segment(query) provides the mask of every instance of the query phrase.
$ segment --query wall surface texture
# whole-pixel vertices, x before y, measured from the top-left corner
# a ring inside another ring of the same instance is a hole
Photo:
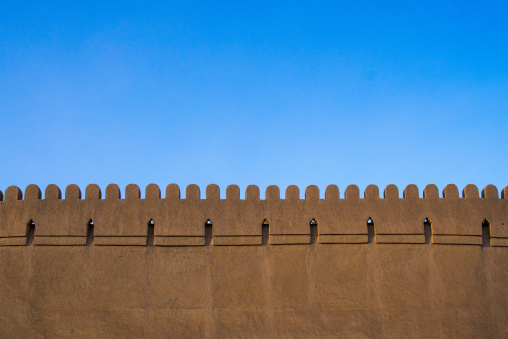
[[[203,200],[198,185],[189,185],[183,200],[178,185],[167,185],[164,199],[157,185],[147,185],[143,200],[138,185],[127,185],[123,199],[119,187],[113,184],[107,187],[104,199],[97,185],[87,186],[83,198],[79,187],[70,184],[65,190],[65,199],[57,185],[48,185],[43,198],[39,187],[30,184],[23,193],[13,185],[0,194],[0,337],[129,337],[333,337],[508,338],[508,187],[500,191],[490,184],[480,192],[475,185],[465,186],[461,198],[455,185],[447,185],[440,196],[436,185],[428,185],[421,195],[415,185],[406,186],[400,199],[397,186],[388,185],[381,197],[377,186],[368,186],[361,199],[358,187],[348,185],[342,198],[336,185],[327,186],[323,200],[316,185],[307,187],[302,200],[297,186],[288,186],[283,199],[277,186],[269,186],[262,200],[258,186],[249,186],[241,200],[238,186],[227,186],[226,199],[220,199],[219,186],[209,184]]]

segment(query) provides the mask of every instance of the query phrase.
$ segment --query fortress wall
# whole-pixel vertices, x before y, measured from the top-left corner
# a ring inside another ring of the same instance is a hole
[[[267,187],[265,199],[261,199],[258,186],[248,186],[244,200],[237,185],[227,186],[226,199],[221,199],[218,185],[208,185],[204,200],[197,185],[188,185],[185,199],[181,199],[178,185],[168,185],[163,200],[158,186],[152,184],[146,187],[144,199],[140,199],[140,188],[135,185],[127,185],[123,199],[118,185],[108,185],[103,199],[98,185],[88,185],[82,198],[79,187],[70,184],[65,190],[65,200],[56,185],[47,186],[43,200],[38,186],[29,185],[23,193],[13,185],[0,195],[0,281],[0,327],[3,337],[92,337],[264,337],[268,336],[429,337],[507,337],[508,330],[508,187],[500,192],[491,184],[480,192],[475,185],[466,185],[460,198],[456,185],[447,185],[440,197],[436,185],[428,185],[420,195],[415,185],[406,186],[401,199],[397,186],[387,185],[381,197],[377,186],[368,186],[361,199],[358,186],[348,186],[342,199],[336,185],[327,186],[323,200],[316,185],[307,187],[302,200],[297,186],[288,186],[283,199],[277,186]]]
[[[104,200],[98,185],[89,185],[82,200],[79,186],[68,185],[64,200],[58,186],[50,185],[45,190],[45,199],[41,199],[41,191],[36,185],[26,187],[24,201],[22,192],[15,185],[7,188],[4,201],[0,201],[0,245],[24,245],[26,241],[27,223],[31,220],[35,224],[34,245],[85,245],[89,222],[94,221],[94,245],[146,245],[148,222],[153,220],[156,246],[205,245],[205,223],[209,220],[212,225],[213,245],[262,245],[262,223],[269,224],[269,244],[309,244],[311,240],[311,221],[315,219],[317,231],[317,243],[368,243],[367,219],[372,219],[374,226],[374,243],[425,243],[424,220],[429,219],[433,243],[482,245],[482,221],[489,221],[490,245],[495,246],[508,246],[507,186],[501,193],[501,199],[496,187],[489,185],[482,190],[481,199],[477,186],[469,185],[464,188],[461,199],[456,185],[446,185],[440,198],[436,185],[427,185],[421,199],[416,185],[409,185],[404,190],[404,198],[400,199],[397,186],[386,186],[381,199],[377,186],[371,185],[366,188],[364,198],[360,198],[358,186],[348,186],[343,200],[336,185],[327,186],[325,199],[319,199],[319,188],[310,185],[305,191],[305,199],[301,199],[298,187],[289,185],[282,200],[278,186],[269,186],[266,191],[266,200],[261,200],[258,186],[247,186],[246,199],[240,199],[240,191],[237,185],[227,186],[225,199],[221,199],[218,185],[209,185],[206,189],[206,199],[200,199],[200,188],[190,184],[186,189],[186,198],[181,200],[179,186],[172,184],[166,187],[166,197],[162,200],[159,186],[152,184],[146,187],[145,199],[140,198],[140,188],[136,185],[127,185],[123,200],[118,185],[107,185]]]

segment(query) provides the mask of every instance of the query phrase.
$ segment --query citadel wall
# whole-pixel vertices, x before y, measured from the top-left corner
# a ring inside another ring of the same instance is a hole
[[[227,186],[225,199],[221,199],[218,185],[208,185],[204,200],[197,185],[188,185],[185,199],[181,199],[179,186],[172,184],[167,186],[164,199],[157,185],[147,185],[144,200],[137,185],[127,185],[123,200],[118,185],[107,186],[104,200],[97,185],[87,185],[83,200],[78,185],[68,185],[64,200],[58,186],[49,185],[42,200],[40,188],[31,184],[24,192],[11,185],[0,198],[0,326],[6,337],[43,336],[155,337],[234,336],[262,337],[269,336],[437,337],[507,337],[508,330],[508,187],[499,192],[493,185],[486,186],[481,193],[475,185],[466,185],[460,198],[456,185],[447,185],[440,198],[436,185],[427,185],[421,198],[416,185],[406,186],[401,199],[396,185],[386,186],[382,199],[376,186],[368,186],[362,199],[357,186],[346,187],[345,198],[340,198],[338,186],[329,185],[322,200],[316,185],[305,188],[305,199],[300,199],[299,187],[289,186],[282,200],[278,186],[269,186],[262,200],[258,186],[249,186],[243,200],[237,185]]]

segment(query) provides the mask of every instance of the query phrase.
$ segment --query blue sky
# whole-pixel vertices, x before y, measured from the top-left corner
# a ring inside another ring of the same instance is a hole
[[[342,197],[347,184],[357,184],[362,191],[370,183],[381,187],[394,183],[401,189],[414,182],[422,191],[426,184],[435,183],[441,191],[447,183],[455,183],[461,191],[466,184],[495,185],[500,190],[508,184],[508,137],[508,1],[414,1],[339,1],[145,2],[18,2],[1,2],[0,21],[0,190],[35,183],[43,190],[51,182],[61,187],[75,182],[83,190],[88,183],[97,183],[104,190],[108,183],[117,183],[122,189],[131,182],[142,187],[157,182],[163,191],[168,183],[179,183],[183,196],[186,184],[199,184],[203,196],[206,184],[217,183],[223,197],[228,184],[238,184],[243,192],[248,184],[279,185],[282,193],[289,184],[299,185],[302,196],[306,185],[317,184],[323,197],[327,184],[338,184]]]

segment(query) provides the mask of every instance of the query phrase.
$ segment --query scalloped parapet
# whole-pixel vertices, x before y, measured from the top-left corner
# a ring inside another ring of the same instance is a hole
[[[304,199],[300,198],[300,189],[293,185],[287,187],[282,198],[280,187],[268,186],[263,200],[258,186],[252,184],[246,188],[245,199],[241,199],[241,190],[236,184],[226,187],[225,199],[220,199],[220,187],[212,183],[206,187],[205,198],[201,198],[200,186],[190,185],[185,188],[185,198],[181,199],[180,188],[177,184],[167,185],[163,199],[158,185],[152,183],[146,187],[143,200],[140,188],[134,184],[126,185],[123,198],[121,188],[115,184],[107,185],[103,199],[99,186],[92,184],[87,186],[82,197],[81,190],[77,185],[67,185],[63,199],[61,189],[55,185],[47,185],[43,200],[41,190],[36,184],[27,186],[24,193],[16,186],[9,186],[0,196],[0,246],[25,245],[30,228],[34,229],[34,245],[62,245],[83,246],[90,242],[91,221],[93,225],[93,244],[109,246],[146,246],[153,226],[154,246],[201,246],[209,243],[217,246],[238,245],[262,245],[266,236],[266,243],[273,245],[318,243],[325,244],[372,243],[403,244],[436,244],[508,246],[508,186],[501,191],[489,184],[480,191],[476,185],[466,185],[460,195],[457,186],[450,184],[443,189],[441,196],[436,185],[427,185],[420,195],[417,185],[409,185],[403,189],[401,199],[399,187],[390,184],[381,191],[376,185],[368,185],[361,198],[359,188],[355,185],[348,186],[342,199],[336,185],[327,186],[322,200],[318,186],[311,185],[304,189]],[[425,231],[425,221],[431,228],[428,235]],[[372,231],[369,231],[368,220],[372,222]],[[268,230],[264,236],[263,226]]]

